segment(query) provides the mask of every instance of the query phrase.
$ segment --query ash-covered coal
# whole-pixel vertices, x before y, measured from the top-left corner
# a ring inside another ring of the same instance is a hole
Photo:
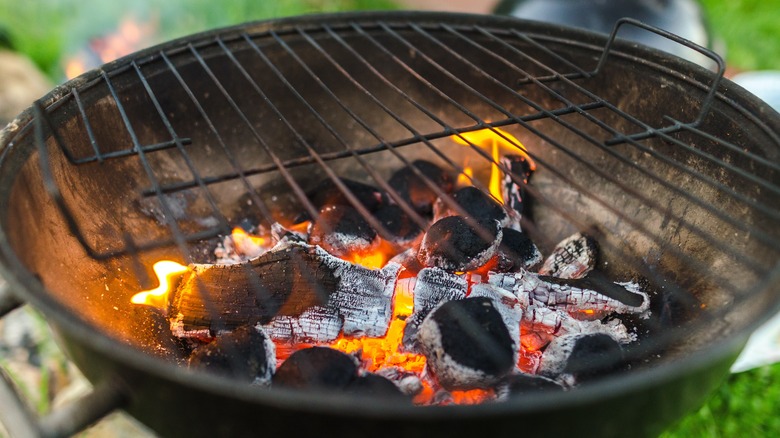
[[[543,354],[539,372],[543,375],[554,378],[571,386],[576,384],[614,374],[628,369],[623,348],[619,342],[610,335],[603,333],[596,333],[592,334],[572,334],[559,337],[552,341]]]
[[[494,384],[513,369],[515,362],[514,344],[501,315],[489,298],[478,297],[445,302],[429,314],[421,325],[417,337],[421,349],[428,360],[428,366],[439,384],[447,390],[482,388],[486,388]]]
[[[497,251],[498,259],[498,272],[511,272],[524,270],[533,272],[542,262],[542,254],[527,234],[510,228],[502,228],[502,239]]]
[[[456,275],[438,268],[425,268],[419,272],[413,285],[414,307],[414,312],[407,318],[403,335],[403,345],[411,351],[417,351],[417,333],[420,326],[430,311],[443,302],[462,299],[466,297],[468,285],[466,280]]]
[[[204,369],[209,372],[256,384],[265,385],[269,383],[276,366],[276,356],[275,345],[260,327],[252,326],[246,326],[238,328],[231,332],[218,335],[214,340],[207,344],[197,347],[189,357],[189,367],[194,368]]]
[[[581,278],[588,274],[595,266],[598,251],[598,247],[594,239],[581,233],[577,233],[560,242],[553,250],[539,270],[539,274],[566,279],[574,279]]]
[[[460,216],[450,216],[439,220],[430,227],[423,238],[418,255],[420,263],[427,267],[436,267],[453,272],[473,270],[483,265],[494,255],[501,241],[502,233],[497,221],[476,223]]]
[[[389,180],[389,184],[403,200],[407,201],[419,214],[427,216],[432,213],[434,203],[439,197],[434,187],[445,193],[451,193],[453,189],[453,179],[451,175],[435,164],[425,160],[415,160],[410,166],[401,168],[393,174]]]
[[[371,252],[378,244],[376,231],[360,213],[352,207],[343,205],[329,205],[320,210],[319,216],[312,226],[309,237],[309,244],[318,245],[332,255],[343,258],[355,253],[362,254]]]

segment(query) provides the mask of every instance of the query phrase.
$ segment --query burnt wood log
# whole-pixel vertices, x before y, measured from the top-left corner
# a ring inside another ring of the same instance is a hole
[[[490,298],[477,297],[444,302],[429,314],[421,325],[417,338],[422,352],[427,357],[427,366],[441,386],[447,390],[489,388],[514,369],[516,355],[513,346],[513,342],[501,316]]]
[[[191,368],[203,369],[209,372],[256,384],[263,385],[269,384],[273,373],[276,368],[276,360],[275,345],[261,328],[254,326],[243,326],[231,332],[219,335],[210,343],[200,346],[193,351],[189,358],[189,364]]]
[[[413,312],[406,320],[406,324],[404,328],[403,343],[405,348],[410,351],[417,351],[417,332],[421,324],[430,311],[442,302],[465,298],[468,285],[467,281],[456,275],[437,268],[425,268],[420,271],[414,283],[413,290],[414,301]]]
[[[380,336],[386,331],[392,312],[392,298],[399,265],[389,264],[381,270],[373,270],[341,260],[328,254],[319,247],[295,243],[287,243],[245,263],[233,265],[193,265],[174,292],[170,312],[173,335],[184,338],[205,338],[246,325],[263,324],[274,339],[333,340],[343,328],[345,334]]]

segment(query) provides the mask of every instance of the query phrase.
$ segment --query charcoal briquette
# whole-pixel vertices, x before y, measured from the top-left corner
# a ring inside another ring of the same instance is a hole
[[[627,366],[622,346],[610,335],[603,333],[595,333],[593,334],[577,334],[561,336],[552,341],[547,347],[542,357],[539,372],[543,375],[554,378],[564,375],[571,376],[574,383],[597,379],[613,373],[625,370]]]
[[[473,186],[466,186],[454,192],[451,199],[465,212],[460,213],[480,223],[491,223],[498,221],[501,226],[508,226],[510,218],[503,206],[494,198],[487,193]],[[444,213],[437,216],[440,217],[457,214],[451,207],[443,202],[436,207],[443,204]]]
[[[536,246],[527,234],[510,228],[504,228],[502,231],[502,241],[498,248],[498,271],[502,272],[517,271],[521,269],[532,271],[542,262],[542,255]]]
[[[494,384],[514,368],[513,342],[501,315],[489,298],[479,297],[445,302],[429,314],[420,327],[418,338],[422,352],[426,356],[428,369],[433,373],[441,386],[448,390],[486,388]]]
[[[393,204],[381,206],[375,215],[378,220],[393,237],[395,242],[408,242],[416,238],[422,231],[415,221],[410,218],[399,205]]]
[[[548,391],[561,391],[564,389],[562,385],[553,380],[543,376],[523,373],[512,374],[504,378],[498,386],[497,384],[496,392],[499,399],[504,400],[512,397],[521,396],[532,395]]]
[[[404,167],[395,172],[391,177],[389,181],[390,187],[394,189],[404,201],[408,202],[415,210],[422,215],[431,215],[433,203],[438,199],[438,194],[425,182],[423,178],[417,175],[411,167]],[[439,188],[445,193],[450,193],[453,188],[453,181],[452,176],[433,163],[423,160],[416,160],[410,165],[415,168],[434,185]]]
[[[347,386],[347,392],[365,396],[377,397],[395,399],[406,399],[406,397],[394,383],[386,378],[376,374],[371,373],[367,373],[358,377]]]
[[[334,256],[341,257],[368,251],[377,244],[377,233],[362,215],[358,211],[351,207],[343,205],[331,205],[322,209],[318,218],[311,227],[309,243],[313,245],[318,245]]]
[[[325,347],[312,347],[294,352],[277,370],[271,383],[275,386],[298,389],[330,389],[345,390],[358,376],[358,365],[353,357],[333,349]]]
[[[475,269],[486,263],[495,253],[500,243],[502,236],[502,232],[496,221],[476,224],[460,216],[450,216],[439,220],[430,227],[423,238],[418,255],[420,262],[426,267],[436,267],[450,271],[465,271]]]
[[[318,209],[334,205],[353,206],[345,194],[339,188],[332,179],[325,179],[307,192],[307,196],[313,205]],[[377,188],[367,184],[349,179],[341,178],[340,180],[344,185],[367,210],[374,211],[387,202],[386,195]]]
[[[252,326],[243,326],[231,332],[218,335],[214,340],[195,349],[190,356],[188,365],[192,368],[203,369],[213,373],[234,378],[243,381],[261,384],[267,384],[270,380],[276,365],[276,355],[274,345],[262,329]]]

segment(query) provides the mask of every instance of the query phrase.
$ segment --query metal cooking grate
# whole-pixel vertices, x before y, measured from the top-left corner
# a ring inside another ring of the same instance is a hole
[[[644,223],[610,199],[530,148],[540,174],[547,173],[637,233],[661,253],[670,254],[688,269],[709,275],[731,299],[738,300],[778,283],[778,205],[757,201],[756,193],[780,195],[777,178],[767,179],[757,175],[780,171],[779,161],[740,146],[723,133],[706,124],[718,92],[725,65],[718,56],[662,31],[663,35],[713,58],[719,68],[709,84],[699,83],[668,67],[633,59],[688,84],[691,96],[669,103],[667,111],[645,117],[623,108],[633,106],[617,99],[606,99],[589,88],[593,81],[612,74],[610,59],[628,56],[611,48],[620,25],[646,26],[623,19],[604,48],[515,29],[460,24],[376,21],[283,26],[278,29],[231,30],[153,50],[117,62],[62,91],[62,97],[52,104],[36,103],[35,134],[45,184],[74,235],[93,259],[105,260],[167,247],[177,247],[187,262],[196,260],[190,244],[230,233],[234,216],[215,194],[223,184],[235,184],[247,192],[258,215],[272,223],[272,209],[258,190],[256,177],[275,174],[313,219],[318,215],[297,169],[314,169],[331,179],[352,204],[383,236],[388,233],[338,178],[345,160],[396,201],[419,225],[426,222],[389,185],[371,156],[382,152],[401,166],[410,165],[409,150],[423,148],[455,173],[463,173],[463,164],[450,158],[441,146],[441,140],[475,130],[493,129],[503,127],[518,129],[525,143],[539,143],[580,164],[583,172],[606,182],[612,192],[628,198],[704,242],[731,264],[727,269],[712,269],[710,260],[679,249],[675,242],[662,238],[653,224]],[[96,243],[92,225],[73,212],[51,165],[49,136],[74,169],[130,161],[141,166],[148,182],[134,195],[159,207],[167,233],[151,240],[139,230],[119,229],[120,240]],[[631,265],[639,276],[685,303],[696,303],[685,282],[655,268],[650,255],[636,255],[612,239],[605,239],[599,244]],[[554,212],[576,229],[586,230],[594,226],[590,218],[531,184],[528,191],[537,205]],[[749,237],[775,256],[774,262],[699,225],[695,216],[681,214],[680,203],[720,221],[723,231]],[[186,193],[201,198],[212,221],[193,227],[193,217],[177,212],[176,195]],[[58,127],[60,107],[77,107],[74,120],[86,141],[63,137]],[[192,152],[206,143],[216,151],[210,156],[220,163],[205,168]],[[228,130],[238,130],[262,160],[246,160],[246,146],[230,140]],[[574,46],[593,54],[589,65],[569,58],[562,46]],[[734,271],[749,272],[756,280],[752,291],[732,282]],[[745,113],[772,140],[776,154],[780,141],[776,133],[751,114]],[[730,210],[699,194],[691,186],[720,193]],[[493,160],[489,152],[461,137],[485,166]],[[409,167],[453,207],[458,206],[414,166]],[[620,163],[632,177],[613,174],[599,160]],[[187,172],[173,176],[163,170],[168,159]],[[718,320],[726,309],[707,309],[701,320]],[[674,170],[685,185],[658,172],[659,165]],[[680,337],[675,331],[659,334],[658,345]],[[119,122],[110,136],[99,126],[112,119]],[[581,148],[572,147],[571,138],[593,150],[583,157]],[[144,92],[131,95],[132,83],[140,84]],[[185,127],[200,124],[197,136]],[[657,190],[670,194],[670,199],[659,199]],[[745,210],[754,212],[753,220],[745,221]],[[683,155],[667,153],[671,147],[684,151]],[[718,167],[718,177],[702,168]],[[724,160],[719,149],[737,158]],[[93,95],[109,96],[97,103]],[[535,223],[524,224],[533,234]],[[224,126],[225,117],[235,125]]]

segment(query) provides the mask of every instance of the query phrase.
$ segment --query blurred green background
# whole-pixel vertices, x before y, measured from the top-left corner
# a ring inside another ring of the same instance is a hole
[[[201,0],[136,1],[132,2],[44,0],[0,0],[0,42],[26,54],[56,83],[64,79],[64,60],[81,52],[90,40],[116,30],[123,17],[154,22],[158,29],[151,44],[203,30],[247,21],[308,13],[366,9],[392,9],[400,7],[391,0],[300,0],[275,2],[244,0],[217,1]],[[680,437],[780,437],[780,363],[731,376],[699,411],[691,414],[662,436],[665,438]],[[731,71],[767,69],[780,69],[780,0],[701,0],[714,35],[725,48],[725,57]]]

